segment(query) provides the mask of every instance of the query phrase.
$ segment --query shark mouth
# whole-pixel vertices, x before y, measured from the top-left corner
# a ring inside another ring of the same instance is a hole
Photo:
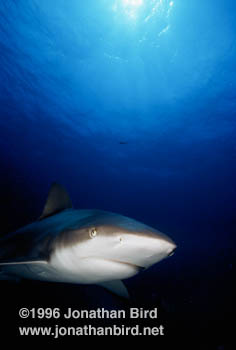
[[[124,265],[124,266],[128,266],[136,270],[138,271],[136,272],[140,272],[146,269],[146,267],[141,266],[127,262],[117,260],[113,259],[107,259],[107,261],[109,261]]]

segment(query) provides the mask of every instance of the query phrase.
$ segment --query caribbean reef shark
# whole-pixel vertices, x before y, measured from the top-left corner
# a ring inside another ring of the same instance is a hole
[[[148,226],[133,219],[114,213],[98,210],[76,210],[72,208],[72,203],[66,191],[61,185],[54,183],[51,187],[42,215],[38,220],[16,231],[5,236],[0,239],[0,279],[10,279],[25,278],[44,281],[85,284],[98,284],[118,295],[124,297],[129,297],[128,291],[121,280],[129,278],[167,257],[173,254],[176,244],[166,235]]]

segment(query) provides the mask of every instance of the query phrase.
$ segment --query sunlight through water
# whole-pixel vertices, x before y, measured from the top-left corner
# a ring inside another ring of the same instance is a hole
[[[138,20],[144,19],[146,23],[150,19],[155,16],[169,16],[170,12],[174,5],[174,1],[164,0],[115,0],[112,7],[113,11],[119,15],[123,15],[134,23]]]
[[[138,15],[140,9],[144,3],[144,0],[120,0],[116,1],[113,7],[113,9],[116,13],[119,9],[120,10],[127,16],[131,19],[136,19]]]
[[[124,6],[132,6],[137,7],[142,5],[143,4],[143,0],[122,0]]]

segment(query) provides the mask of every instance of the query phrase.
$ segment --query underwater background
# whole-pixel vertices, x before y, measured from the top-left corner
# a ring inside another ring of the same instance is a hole
[[[160,317],[152,324],[161,323],[167,328],[163,343],[172,337],[183,339],[183,344],[189,335],[194,341],[208,339],[210,349],[224,350],[231,347],[230,318],[233,306],[233,278],[235,273],[236,185],[235,181],[236,169],[236,2],[232,0],[80,0],[0,0],[0,146],[1,236],[37,219],[41,214],[51,182],[57,181],[67,188],[75,208],[93,208],[106,210],[129,216],[156,228],[170,236],[178,246],[174,255],[126,282],[132,298],[131,304],[145,308],[159,307]],[[25,281],[18,284],[1,281],[1,321],[5,326],[1,329],[2,333],[16,334],[16,326],[21,322],[16,311],[21,307],[29,305],[33,307],[58,307],[123,309],[131,305],[97,286],[81,286]]]

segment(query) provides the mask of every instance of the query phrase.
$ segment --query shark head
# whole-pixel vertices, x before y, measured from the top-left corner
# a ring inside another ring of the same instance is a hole
[[[92,211],[87,217],[83,217],[78,223],[77,227],[66,231],[55,240],[51,263],[69,272],[77,275],[81,283],[98,283],[96,282],[117,279],[125,279],[133,276],[142,270],[147,268],[167,257],[173,254],[176,247],[175,243],[167,236],[160,232],[152,228],[133,219],[120,215],[102,211]]]

